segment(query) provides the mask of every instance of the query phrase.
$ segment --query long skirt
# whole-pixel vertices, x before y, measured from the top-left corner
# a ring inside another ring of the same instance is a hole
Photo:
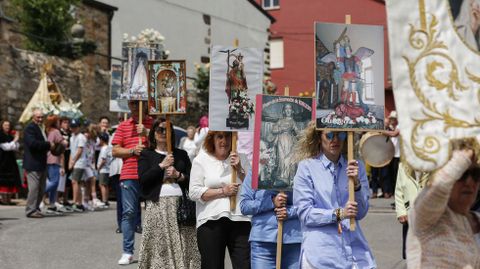
[[[178,224],[177,219],[178,197],[160,197],[158,202],[147,201],[142,236],[142,242],[140,247],[139,262],[139,269],[195,269],[201,267],[201,261],[196,238],[196,230],[194,226],[183,226]]]

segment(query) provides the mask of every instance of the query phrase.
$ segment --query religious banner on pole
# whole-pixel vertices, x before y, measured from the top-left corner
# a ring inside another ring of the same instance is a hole
[[[177,61],[149,61],[148,66],[149,87],[148,104],[148,111],[150,115],[167,114],[186,114],[187,99],[185,60],[179,60]]]
[[[312,98],[304,97],[281,96],[271,95],[257,95],[256,102],[256,110],[257,112],[255,121],[254,142],[252,173],[252,187],[254,188],[284,191],[292,189],[293,181],[297,166],[293,158],[295,146],[301,133],[313,119]]]
[[[480,21],[477,17],[479,5],[472,1],[440,0],[436,1],[414,0],[405,0],[399,1],[389,0],[387,5],[393,89],[401,132],[401,147],[403,158],[414,170],[431,171],[443,166],[451,156],[451,141],[459,139],[472,140],[480,134],[480,76],[480,62],[479,45]]]
[[[211,56],[210,81],[209,104],[209,126],[210,130],[219,131],[234,131],[238,130],[253,131],[254,123],[254,116],[255,108],[254,103],[256,94],[261,94],[263,85],[263,50],[255,48],[240,48],[217,46],[213,46]]]
[[[120,99],[122,87],[122,64],[112,64],[111,67],[110,93],[109,111],[116,112],[121,112],[126,113],[130,112],[127,101],[126,99]]]
[[[315,78],[316,88],[316,128],[323,129],[361,130],[367,131],[372,130],[384,130],[384,47],[383,26],[323,23],[315,22],[315,60],[316,74]]]

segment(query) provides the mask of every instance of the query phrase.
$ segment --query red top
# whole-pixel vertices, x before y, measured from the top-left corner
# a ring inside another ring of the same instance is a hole
[[[114,137],[112,141],[112,145],[118,145],[123,148],[132,149],[139,144],[139,137],[135,126],[137,123],[133,118],[129,118],[129,119],[120,123],[117,129]],[[138,180],[138,156],[135,155],[130,157],[123,159],[123,164],[120,176],[120,180]],[[151,129],[153,121],[152,117],[147,117],[142,121],[146,129]],[[147,137],[141,137],[143,145],[147,146],[148,142]]]

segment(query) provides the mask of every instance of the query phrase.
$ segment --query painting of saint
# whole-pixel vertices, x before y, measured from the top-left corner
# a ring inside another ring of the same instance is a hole
[[[480,47],[480,0],[449,0],[450,8],[451,13],[456,31],[462,40],[471,48],[476,51],[479,51]]]
[[[255,48],[236,48],[220,46],[212,46],[210,73],[209,108],[210,122],[210,129],[216,131],[253,130],[254,114],[255,107],[254,102],[256,94],[261,94],[263,87],[263,53],[261,49]]]
[[[288,190],[292,189],[293,178],[296,172],[296,164],[294,158],[294,149],[300,134],[307,126],[312,119],[312,99],[308,98],[281,96],[258,95],[256,100],[257,104],[257,108],[261,114],[257,114],[254,141],[254,149],[253,166],[253,174],[255,183],[258,188],[265,189]]]
[[[185,61],[150,61],[148,66],[149,76],[149,114],[181,114],[186,112],[186,92]]]
[[[316,66],[317,104],[317,128],[352,129],[366,130],[375,129],[383,129],[384,107],[383,68],[383,29],[379,26],[351,25],[323,23],[315,23]]]

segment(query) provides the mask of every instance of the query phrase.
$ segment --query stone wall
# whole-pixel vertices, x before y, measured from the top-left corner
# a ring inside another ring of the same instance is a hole
[[[82,60],[71,61],[66,59],[29,51],[21,50],[7,44],[0,44],[0,83],[0,119],[9,119],[16,125],[25,107],[33,95],[38,86],[44,64],[49,63],[53,64],[53,72],[52,77],[58,85],[65,98],[71,98],[74,102],[82,102],[80,108],[86,117],[96,122],[100,116],[107,115],[112,119],[116,118],[117,114],[109,112],[109,91],[110,75],[109,71],[101,69],[98,65],[91,65]]]

